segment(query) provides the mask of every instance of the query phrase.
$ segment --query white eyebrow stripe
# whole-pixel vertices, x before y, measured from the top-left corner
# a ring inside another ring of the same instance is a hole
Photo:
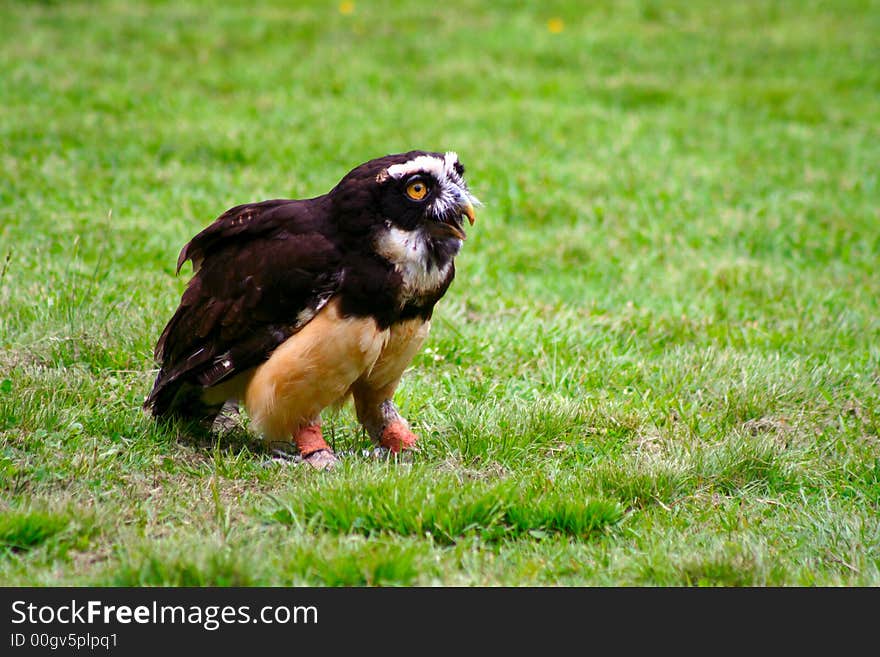
[[[447,178],[461,180],[454,168],[458,160],[457,153],[450,151],[445,153],[442,159],[436,156],[428,155],[421,155],[404,163],[390,166],[387,170],[388,175],[395,179],[399,179],[412,174],[423,171],[432,174],[438,181]]]
[[[458,156],[456,152],[452,151],[446,151],[444,158],[444,167],[447,174],[454,175],[455,178],[460,180],[460,177],[455,169],[455,165],[458,161]]]

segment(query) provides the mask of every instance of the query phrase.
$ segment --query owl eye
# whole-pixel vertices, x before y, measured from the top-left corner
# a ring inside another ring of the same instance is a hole
[[[408,197],[413,200],[419,201],[425,198],[428,192],[428,186],[421,178],[417,178],[408,182],[405,190]]]

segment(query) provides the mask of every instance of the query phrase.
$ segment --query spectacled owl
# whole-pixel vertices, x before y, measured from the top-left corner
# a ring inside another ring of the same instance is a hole
[[[330,467],[337,459],[321,434],[321,411],[352,398],[358,419],[374,442],[394,453],[412,448],[417,439],[392,401],[403,372],[425,341],[436,302],[447,292],[455,274],[454,260],[465,238],[464,220],[474,223],[474,206],[480,204],[465,183],[463,166],[454,152],[413,151],[376,158],[352,169],[329,193],[309,199],[277,199],[231,207],[183,247],[177,262],[177,272],[189,260],[194,272],[174,313],[159,337],[154,354],[160,369],[144,407],[158,419],[177,418],[210,426],[225,404],[243,404],[255,429],[265,441],[293,443],[305,461],[318,468]]]

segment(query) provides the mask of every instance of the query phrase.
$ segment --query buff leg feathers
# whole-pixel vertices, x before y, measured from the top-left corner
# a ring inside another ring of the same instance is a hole
[[[204,399],[216,402],[220,398],[238,398],[242,400],[255,427],[268,443],[292,442],[297,448],[303,460],[320,469],[332,466],[338,460],[322,436],[320,414],[323,409],[341,402],[351,395],[354,400],[357,416],[374,442],[395,454],[414,447],[417,438],[391,400],[405,370],[427,337],[430,323],[419,319],[407,320],[382,331],[372,318],[342,317],[337,302],[331,301],[310,323],[276,349],[267,361],[246,375],[207,391]]]

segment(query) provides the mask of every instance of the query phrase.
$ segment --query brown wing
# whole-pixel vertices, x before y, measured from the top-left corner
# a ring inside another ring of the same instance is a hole
[[[155,357],[161,367],[152,390],[144,405],[157,416],[198,414],[198,408],[185,408],[192,400],[192,389],[209,387],[265,361],[275,348],[304,325],[338,288],[341,276],[341,255],[333,235],[323,197],[301,201],[277,200],[239,206],[226,212],[182,249],[177,270],[188,260],[193,261],[195,271],[184,292],[179,306],[162,333],[156,345]]]

